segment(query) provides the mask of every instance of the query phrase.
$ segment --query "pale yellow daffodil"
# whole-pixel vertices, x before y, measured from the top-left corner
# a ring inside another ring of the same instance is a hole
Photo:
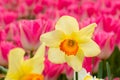
[[[7,74],[5,78],[5,80],[44,80],[43,74],[42,76],[41,74],[44,68],[44,54],[45,46],[43,43],[38,49],[36,52],[37,53],[33,56],[35,57],[29,58],[31,59],[24,60],[25,51],[21,48],[16,48],[10,51],[8,58],[9,64],[8,68],[9,67]]]
[[[92,57],[98,55],[100,52],[99,46],[91,39],[95,28],[96,26],[96,24],[94,23],[89,25],[85,27],[80,30],[79,29],[79,25],[76,19],[70,16],[62,16],[57,22],[55,26],[55,30],[47,33],[43,34],[40,39],[42,42],[46,42],[44,43],[49,47],[48,56],[49,60],[54,63],[62,63],[67,62],[69,66],[70,65],[75,71],[80,71],[82,67],[82,63],[85,55],[87,57]]]

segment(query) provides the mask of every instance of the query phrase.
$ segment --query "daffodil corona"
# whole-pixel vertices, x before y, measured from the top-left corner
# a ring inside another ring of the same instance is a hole
[[[31,74],[27,75],[21,78],[23,79],[20,80],[44,80],[44,76],[39,74]]]
[[[62,43],[61,41],[60,47],[60,51],[61,49],[64,53],[65,51],[65,54],[69,56],[70,55],[76,55],[77,52],[79,47],[77,42],[75,40],[71,39],[65,39]]]
[[[79,29],[79,25],[76,19],[70,16],[62,16],[57,22],[55,26],[55,30],[44,34],[41,36],[40,40],[46,44],[49,48],[48,55],[49,60],[54,63],[62,63],[67,62],[69,66],[70,65],[75,71],[80,71],[82,67],[82,63],[85,55],[87,57],[92,57],[98,55],[100,53],[100,49],[98,45],[91,39],[95,28],[97,26],[96,23],[93,23],[85,27],[80,30]]]
[[[35,55],[33,55],[35,56],[29,59],[25,60],[24,59],[24,54],[25,54],[24,50],[20,48],[16,48],[10,51],[9,56],[9,60],[8,58],[9,63],[9,67],[8,72],[5,78],[5,80],[44,80],[44,76],[41,74],[44,68],[44,54],[45,46],[43,43],[38,49]]]

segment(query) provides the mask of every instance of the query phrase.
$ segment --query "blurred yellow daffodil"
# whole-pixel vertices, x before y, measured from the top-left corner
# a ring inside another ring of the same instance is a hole
[[[87,57],[92,57],[98,55],[100,52],[99,46],[91,39],[92,37],[92,35],[96,26],[96,24],[95,23],[91,24],[86,27],[81,29],[80,31],[79,29],[79,25],[76,19],[70,16],[62,16],[58,21],[56,24],[55,29],[54,31],[46,33],[41,36],[40,40],[45,43],[49,48],[50,46],[48,53],[48,57],[51,62],[56,63],[62,63],[67,62],[69,66],[70,66],[76,71],[80,71],[82,67],[82,63],[85,55]]]
[[[5,80],[44,80],[44,76],[41,74],[44,68],[44,54],[45,46],[43,43],[38,49],[36,52],[37,53],[33,56],[35,57],[29,58],[31,59],[24,60],[25,51],[24,50],[20,48],[16,48],[10,51],[8,58],[9,64],[9,68],[7,74],[5,78]]]

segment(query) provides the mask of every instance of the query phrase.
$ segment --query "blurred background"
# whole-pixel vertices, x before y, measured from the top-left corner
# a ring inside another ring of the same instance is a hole
[[[120,80],[120,28],[120,0],[0,0],[0,67],[1,65],[0,72],[0,78],[2,79],[5,75],[7,73],[2,72],[2,69],[6,69],[8,66],[8,55],[10,50],[16,47],[20,47],[24,49],[26,51],[26,55],[25,57],[29,55],[32,51],[34,53],[40,44],[41,44],[39,39],[41,35],[41,34],[54,30],[55,24],[56,22],[61,16],[66,15],[72,16],[76,18],[78,20],[80,29],[84,27],[93,22],[97,23],[97,26],[94,33],[93,40],[99,45],[101,49],[101,53],[96,57],[92,58],[87,56],[84,60],[83,67],[89,72],[93,75],[99,77],[97,78],[102,78],[106,80]],[[72,80],[73,76],[73,70],[66,63],[64,64],[54,64],[50,62],[47,58],[47,48],[46,50],[45,69],[43,73],[45,76],[45,80]]]

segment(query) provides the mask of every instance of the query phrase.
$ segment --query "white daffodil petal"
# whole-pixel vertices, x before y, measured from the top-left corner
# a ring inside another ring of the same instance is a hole
[[[82,65],[84,57],[84,55],[82,51],[78,51],[77,55],[76,56],[72,55],[68,56],[66,54],[66,60],[68,64],[69,65],[75,70],[73,71],[77,71],[77,72],[81,70],[82,69]]]
[[[87,42],[82,44],[82,42],[79,46],[82,50],[83,51],[85,56],[88,57],[92,57],[96,56],[100,53],[100,49],[98,45],[92,40],[91,39]]]
[[[65,38],[65,34],[61,31],[60,30],[56,30],[51,32],[46,33],[41,36],[40,40],[46,44],[47,46],[52,47],[58,47],[61,41]]]
[[[79,31],[79,25],[76,19],[70,16],[62,16],[57,22],[55,28],[56,30],[60,30],[67,34],[72,34],[70,33],[75,32]]]
[[[51,62],[56,63],[60,63],[58,64],[66,62],[65,59],[65,53],[63,52],[58,48],[50,48],[48,52],[48,58]]]
[[[87,75],[87,71],[83,68],[79,71],[81,72],[78,72],[78,76],[79,80],[83,80],[86,75]]]

